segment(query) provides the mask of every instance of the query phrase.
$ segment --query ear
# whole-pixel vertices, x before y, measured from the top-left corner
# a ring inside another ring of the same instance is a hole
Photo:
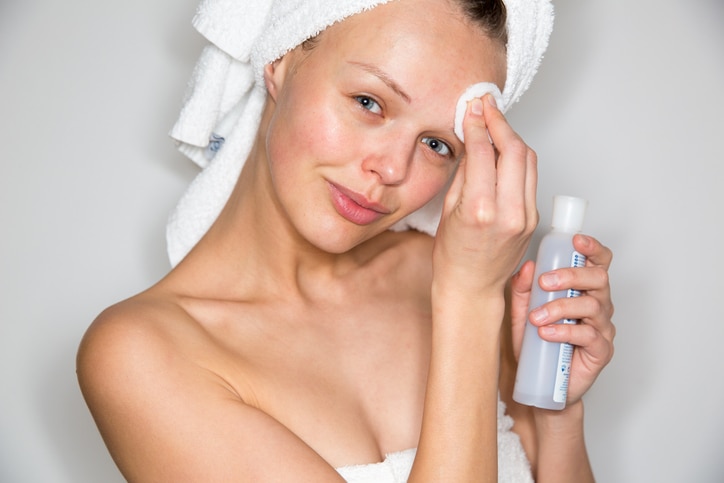
[[[291,55],[289,53],[264,67],[264,80],[266,89],[273,100],[276,101],[283,84],[286,77]]]

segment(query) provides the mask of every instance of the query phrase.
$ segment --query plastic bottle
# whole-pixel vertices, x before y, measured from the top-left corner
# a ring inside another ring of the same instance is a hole
[[[565,408],[573,347],[567,343],[555,343],[542,340],[539,336],[537,327],[528,322],[525,328],[514,388],[513,399],[522,404],[543,408],[559,410]],[[566,290],[551,292],[541,289],[539,283],[540,274],[562,267],[579,267],[585,265],[585,257],[573,249],[572,236],[581,230],[583,223],[587,202],[580,198],[559,195],[554,197],[551,230],[543,238],[538,249],[536,267],[529,308],[529,312],[545,303],[559,298],[580,296],[580,292],[576,290]],[[556,323],[575,324],[576,320],[564,319]]]

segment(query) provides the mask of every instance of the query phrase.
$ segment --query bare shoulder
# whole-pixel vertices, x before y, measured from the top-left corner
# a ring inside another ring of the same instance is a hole
[[[171,297],[155,294],[143,294],[115,305],[102,312],[87,330],[78,350],[77,371],[81,390],[112,457],[128,481],[230,481],[248,478],[255,481],[265,481],[269,478],[286,479],[288,471],[299,471],[302,466],[319,477],[319,481],[334,480],[336,473],[302,442],[272,418],[244,402],[234,389],[215,368],[214,358],[222,357],[223,351],[216,350],[203,326],[196,321]],[[265,460],[270,465],[282,456],[291,464],[275,470],[265,467]]]
[[[80,343],[76,361],[76,369],[81,391],[111,454],[127,479],[141,478],[132,462],[135,455],[127,449],[132,443],[144,448],[138,429],[143,426],[145,420],[154,419],[155,408],[164,396],[163,384],[168,384],[167,372],[176,364],[175,360],[180,352],[169,337],[169,320],[182,319],[180,312],[161,299],[140,295],[114,305],[103,311],[91,324]]]
[[[184,309],[179,296],[156,292],[152,289],[107,308],[93,321],[82,338],[77,354],[76,368],[80,386],[92,412],[106,404],[130,398],[135,394],[146,396],[172,389],[171,384],[180,382],[184,386],[179,394],[183,394],[195,385],[215,390],[222,390],[236,396],[232,388],[214,371],[215,347],[213,339],[203,325]]]
[[[183,336],[171,327],[182,328],[181,332],[187,332],[193,328],[193,324],[179,306],[159,297],[140,295],[114,305],[103,311],[92,323],[86,332],[79,347],[77,359],[77,370],[82,389],[93,390],[100,385],[107,389],[118,382],[114,376],[137,370],[142,366],[156,364],[162,361],[168,364],[174,351],[181,351],[177,342]]]
[[[117,441],[115,424],[119,421],[130,422],[135,418],[142,419],[152,417],[157,403],[176,389],[181,396],[186,390],[173,386],[191,381],[194,373],[200,369],[189,356],[188,350],[190,338],[199,330],[179,306],[161,297],[140,295],[108,307],[93,321],[81,340],[76,359],[76,371],[82,393],[112,454]]]

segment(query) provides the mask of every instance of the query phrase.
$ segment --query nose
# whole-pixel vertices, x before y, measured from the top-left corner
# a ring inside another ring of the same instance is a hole
[[[379,178],[380,183],[387,185],[399,185],[407,178],[413,161],[415,147],[414,142],[405,141],[401,136],[389,136],[386,142],[376,142],[377,148],[365,156],[362,163],[362,168],[364,172],[371,173]]]

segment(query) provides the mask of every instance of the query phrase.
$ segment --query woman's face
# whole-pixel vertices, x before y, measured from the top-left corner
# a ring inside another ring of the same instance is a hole
[[[280,206],[297,231],[316,246],[333,253],[341,253],[383,231],[433,198],[447,183],[464,148],[453,132],[455,106],[458,98],[469,85],[483,81],[495,82],[502,90],[505,78],[505,55],[502,47],[489,40],[477,27],[463,19],[452,3],[445,0],[398,0],[352,17],[329,28],[318,37],[315,47],[308,51],[298,48],[267,69],[267,84],[274,107],[267,132],[266,149],[272,180]]]

